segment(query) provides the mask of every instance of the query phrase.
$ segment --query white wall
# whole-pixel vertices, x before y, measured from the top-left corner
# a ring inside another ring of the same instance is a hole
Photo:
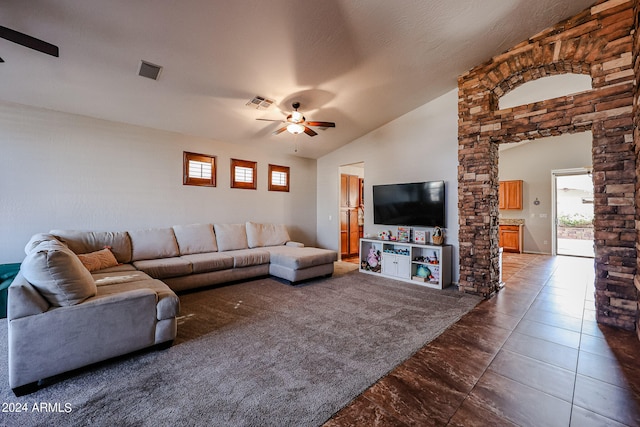
[[[552,184],[551,171],[557,169],[568,169],[588,167],[592,165],[591,151],[592,147],[592,132],[584,132],[534,140],[506,150],[502,150],[499,155],[499,180],[523,180],[523,211],[501,210],[500,214],[502,218],[522,218],[525,220],[523,252],[551,254],[552,250]],[[539,205],[533,204],[536,198],[540,201]]]
[[[316,161],[292,156],[275,156],[260,150],[201,138],[8,103],[0,103],[0,263],[19,262],[24,258],[23,247],[32,234],[52,229],[123,230],[170,226],[176,224],[255,221],[287,224],[292,238],[310,245],[316,243]],[[217,188],[182,186],[182,151],[189,151],[217,156]],[[229,188],[230,158],[258,161],[258,190],[245,190]],[[291,192],[267,192],[267,168],[269,163],[291,167]]]
[[[499,109],[505,109],[555,98],[592,90],[592,79],[590,75],[586,74],[574,74],[568,73],[543,77],[526,83],[503,95],[499,100]]]
[[[361,162],[365,162],[365,224],[364,233],[375,235],[380,231],[389,227],[373,225],[372,196],[372,186],[380,184],[442,180],[446,182],[447,217],[446,242],[454,245],[454,253],[453,280],[457,283],[459,275],[458,258],[457,161],[457,88],[341,148],[319,159],[317,167],[317,200],[318,242],[321,246],[339,250],[339,169],[341,165]]]

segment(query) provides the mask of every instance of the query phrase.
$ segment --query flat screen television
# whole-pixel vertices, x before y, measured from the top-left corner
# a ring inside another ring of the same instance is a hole
[[[428,182],[378,185],[373,185],[374,224],[387,225],[416,226],[433,227],[437,226],[446,227],[445,204],[445,181],[432,181]]]

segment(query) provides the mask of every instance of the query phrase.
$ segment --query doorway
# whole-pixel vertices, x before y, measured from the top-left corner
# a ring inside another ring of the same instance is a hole
[[[340,224],[340,250],[341,260],[346,261],[351,261],[359,264],[359,239],[363,237],[364,221],[364,163],[360,162],[354,164],[344,165],[339,168],[340,176],[340,210],[339,214]]]
[[[594,258],[594,228],[593,224],[594,214],[594,190],[591,170],[585,168],[566,170],[552,170],[553,195],[554,199],[553,228],[554,236],[554,255],[561,255]]]

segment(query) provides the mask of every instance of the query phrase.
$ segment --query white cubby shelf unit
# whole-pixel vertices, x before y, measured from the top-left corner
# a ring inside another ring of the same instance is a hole
[[[428,245],[406,242],[402,242],[363,237],[360,241],[360,272],[372,274],[438,289],[443,289],[451,284],[451,261],[452,249],[451,245]]]

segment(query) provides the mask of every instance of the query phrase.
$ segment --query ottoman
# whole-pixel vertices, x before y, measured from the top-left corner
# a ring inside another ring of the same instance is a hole
[[[270,260],[269,273],[274,276],[288,281],[293,284],[294,283],[318,277],[331,276],[334,270],[334,263],[337,259],[337,254],[335,251],[311,247],[300,247],[279,246],[275,247],[261,248],[270,251]]]

